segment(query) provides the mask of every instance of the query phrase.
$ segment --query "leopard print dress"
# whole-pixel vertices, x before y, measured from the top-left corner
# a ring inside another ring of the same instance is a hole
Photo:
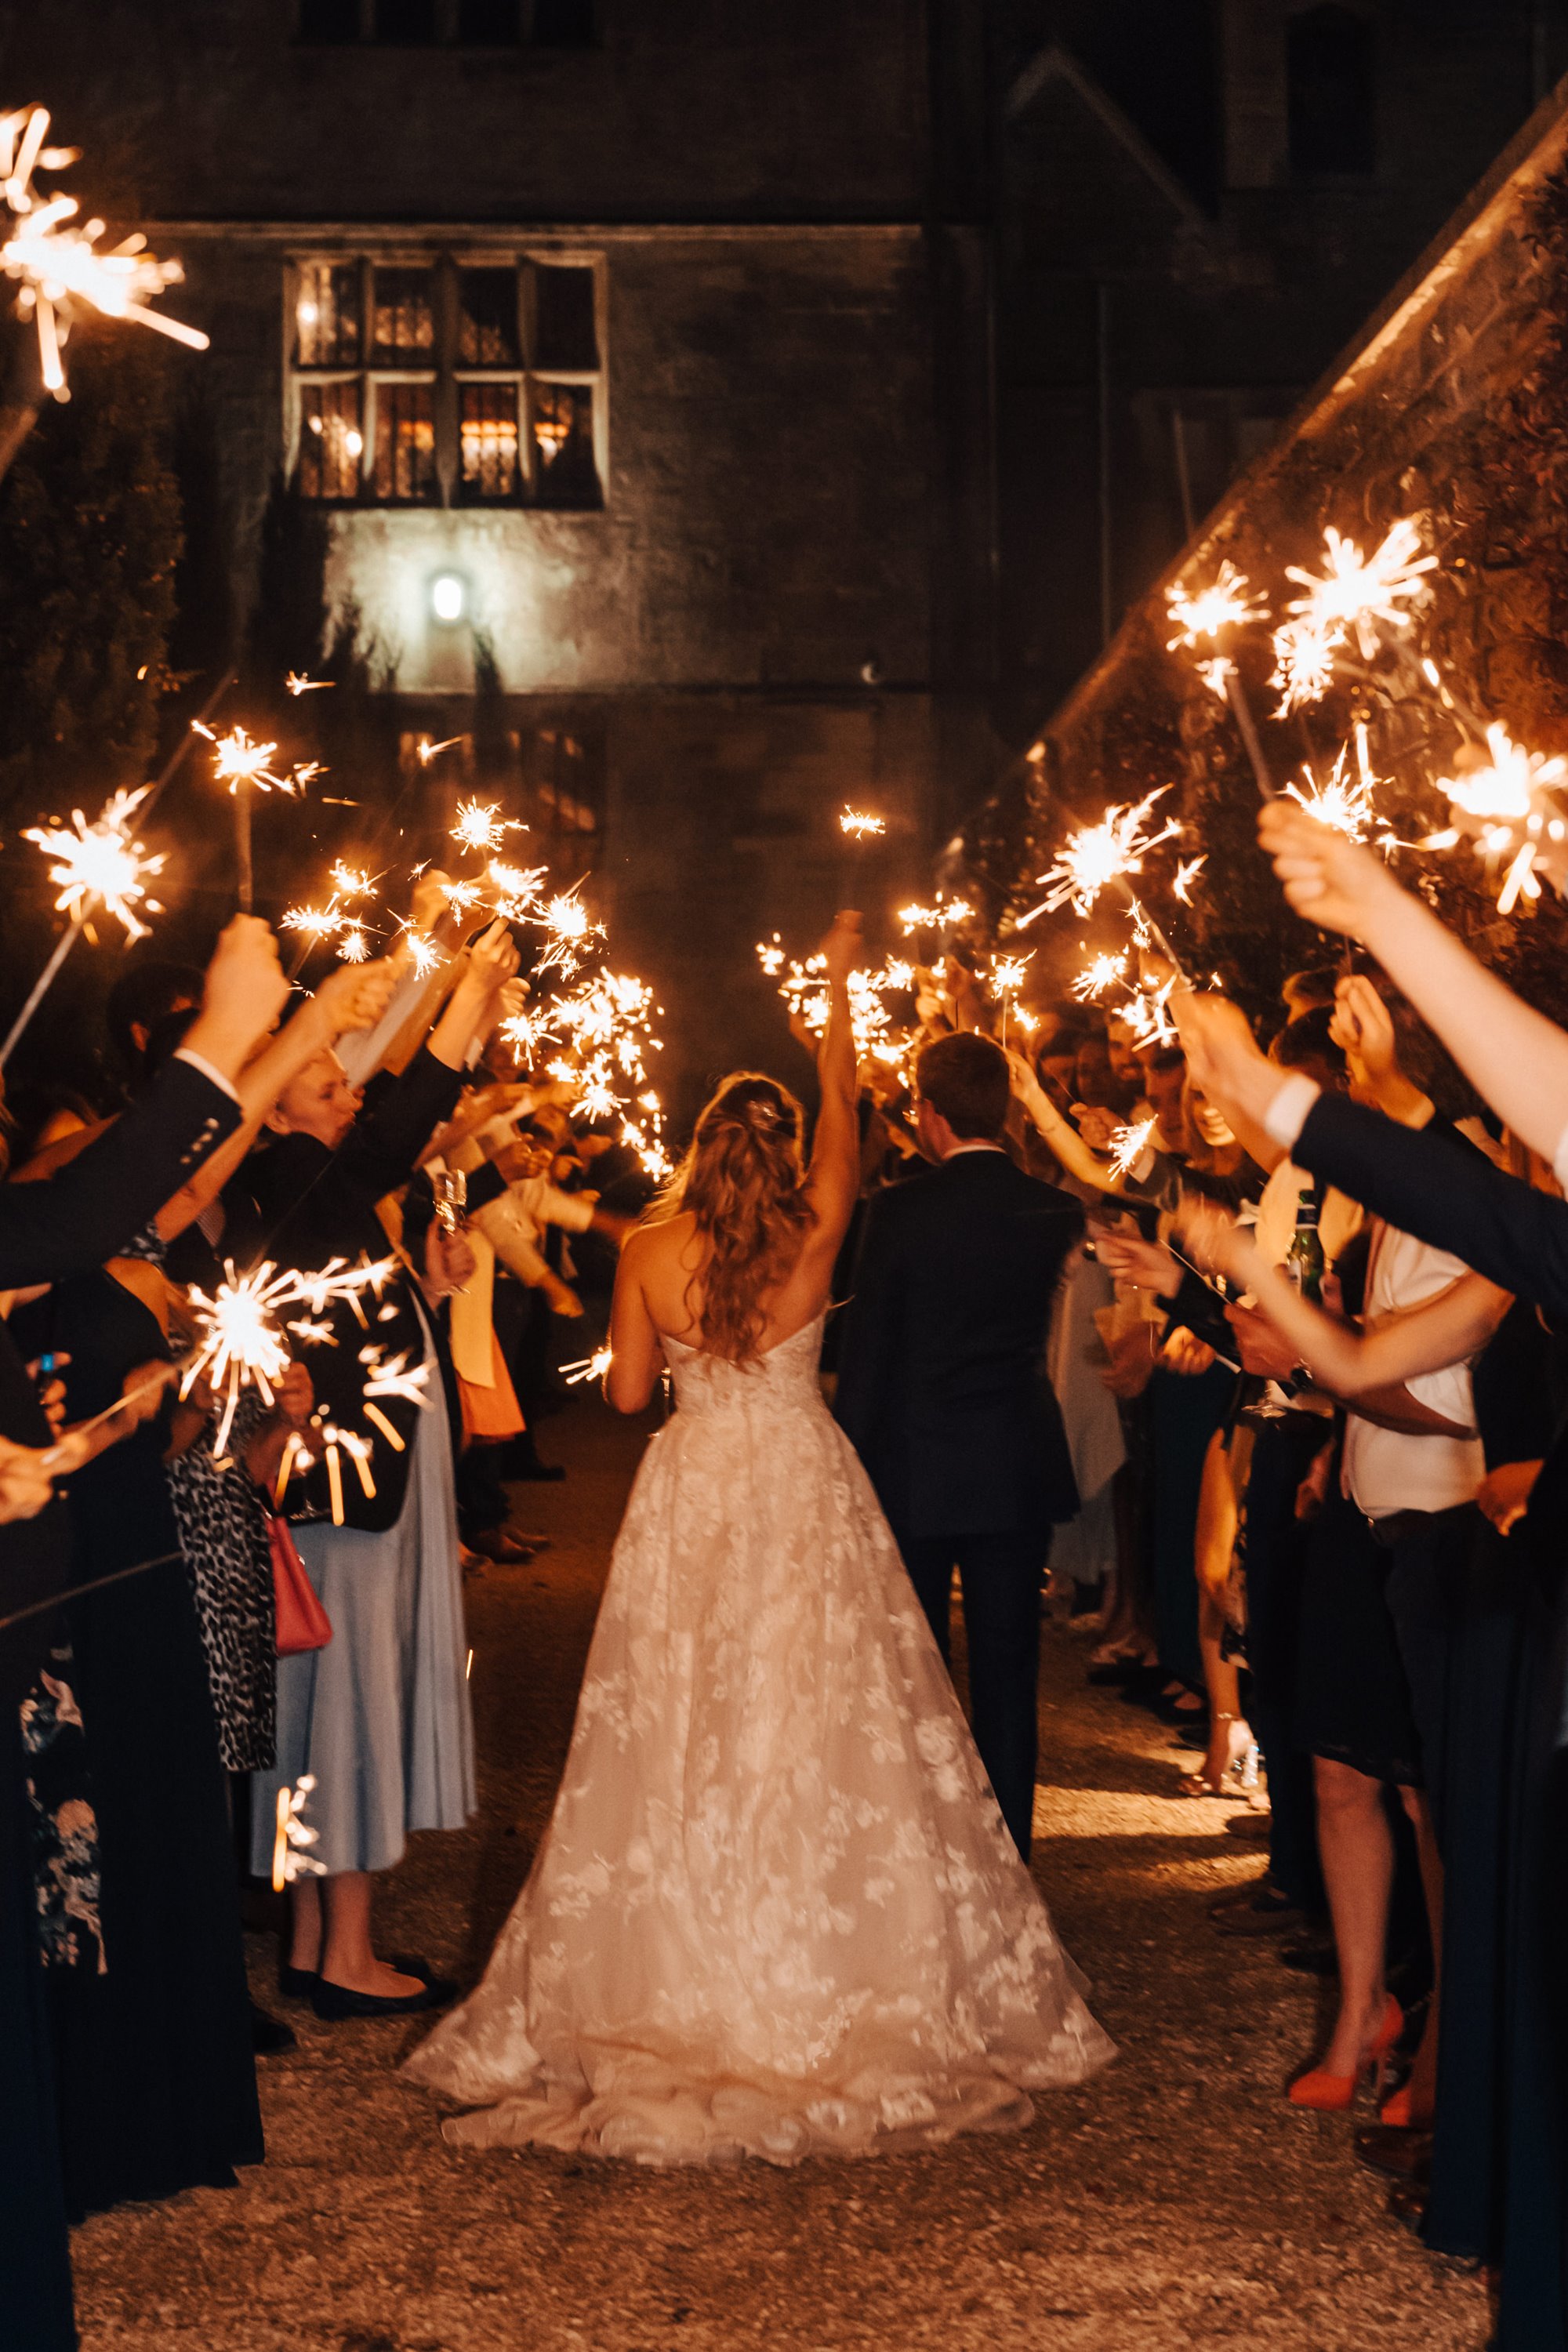
[[[243,1466],[243,1454],[265,1412],[253,1391],[241,1399],[222,1465],[214,1458],[211,1423],[193,1446],[165,1465],[183,1551],[191,1571],[224,1767],[230,1771],[266,1769],[275,1761],[277,1664],[274,1585],[269,1544],[259,1495]]]

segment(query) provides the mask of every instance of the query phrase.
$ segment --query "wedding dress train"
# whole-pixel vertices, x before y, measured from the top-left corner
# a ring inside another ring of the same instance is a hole
[[[860,1461],[826,1411],[816,1381],[822,1318],[744,1369],[667,1340],[680,1409],[647,1448],[614,1552],[554,1815],[480,1986],[408,2060],[410,2074],[473,2109],[445,2123],[447,2138],[477,2147],[533,2143],[662,2165],[905,2147],[1029,2120],[1028,2090],[1080,2082],[1112,2055],[1005,1829],[931,1633]]]

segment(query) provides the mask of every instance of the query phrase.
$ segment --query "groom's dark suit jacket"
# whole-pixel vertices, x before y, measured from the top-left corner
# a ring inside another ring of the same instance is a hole
[[[1063,1261],[1082,1230],[1083,1210],[1069,1194],[1026,1175],[1000,1150],[957,1153],[935,1169],[875,1195],[868,1207],[841,1345],[836,1413],[868,1470],[894,1531],[901,1538],[972,1534],[1046,1534],[1051,1524],[1075,1516],[1079,1500],[1058,1407],[1042,1363],[1047,1318]]]

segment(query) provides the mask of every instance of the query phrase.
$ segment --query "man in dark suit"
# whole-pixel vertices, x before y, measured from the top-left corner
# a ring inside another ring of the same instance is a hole
[[[917,1061],[918,1134],[932,1170],[874,1196],[866,1217],[854,1290],[842,1338],[836,1412],[870,1475],[944,1657],[949,1655],[949,1596],[954,1566],[962,1581],[975,1741],[1012,1835],[1025,1857],[1029,1853],[1036,1760],[1040,1584],[1054,1524],[1075,1515],[1079,1501],[1058,1407],[1042,1364],[1047,1317],[1064,1259],[1083,1227],[1082,1209],[1068,1194],[1022,1173],[1001,1144],[1011,1093],[1007,1060],[991,1039],[959,1033],[928,1045]]]

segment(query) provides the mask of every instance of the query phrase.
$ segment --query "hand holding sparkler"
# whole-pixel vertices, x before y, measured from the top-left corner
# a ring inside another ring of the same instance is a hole
[[[276,940],[264,920],[243,913],[233,918],[221,933],[206,972],[202,1007],[184,1041],[184,1050],[208,1063],[232,1082],[237,1081],[254,1045],[271,1030],[289,998],[289,984],[280,967]]]
[[[59,1469],[70,1465],[51,1464],[49,1457],[57,1449],[39,1450],[16,1444],[0,1437],[0,1526],[37,1517],[52,1499],[52,1480]]]
[[[858,909],[839,910],[821,944],[824,971],[831,986],[847,990],[850,974],[858,967],[865,947],[863,916]]]
[[[1290,905],[1310,922],[1363,940],[1379,908],[1402,895],[1380,861],[1342,831],[1326,824],[1282,799],[1260,811],[1258,834],[1263,849],[1272,859]]]

